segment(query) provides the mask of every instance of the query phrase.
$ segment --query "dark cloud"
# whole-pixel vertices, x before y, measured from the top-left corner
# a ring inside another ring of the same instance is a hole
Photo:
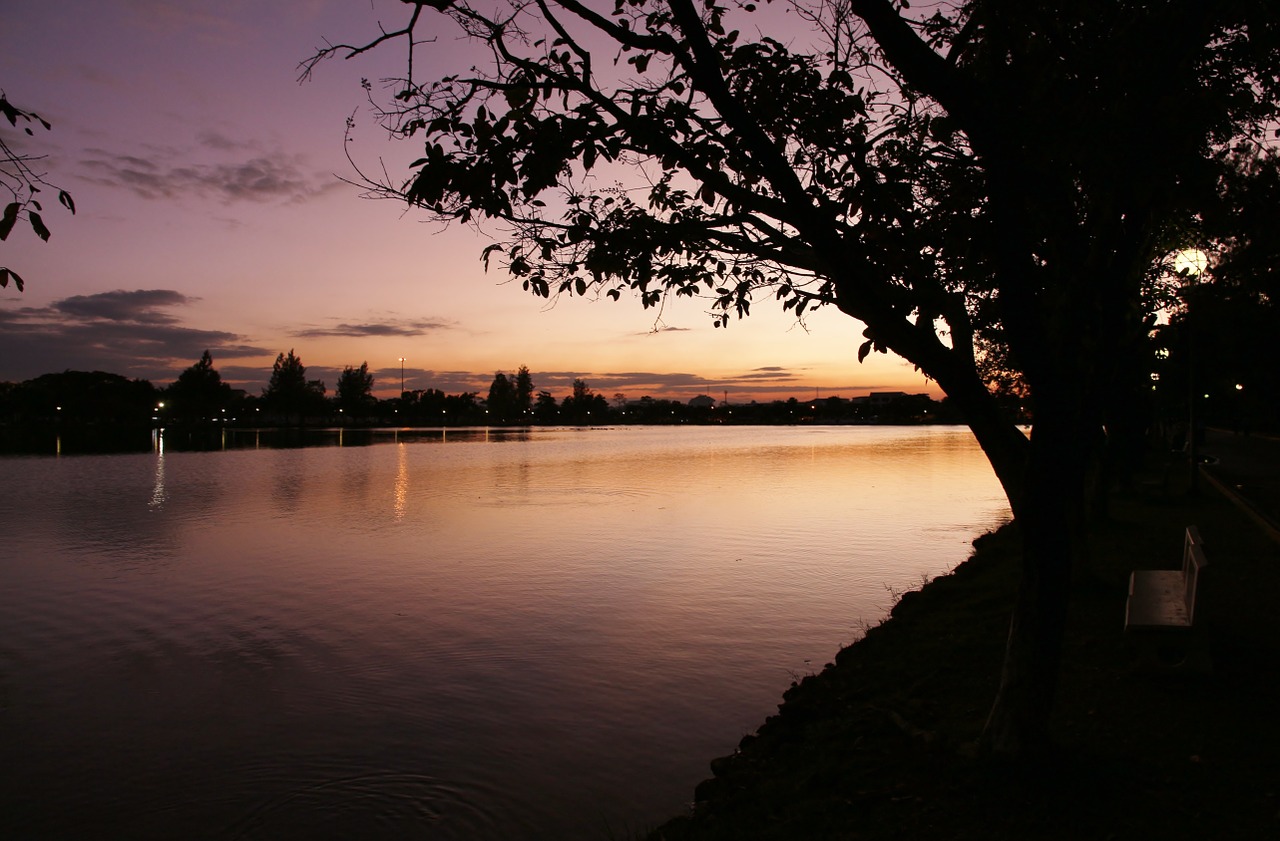
[[[207,348],[216,359],[261,356],[267,351],[250,344],[234,333],[183,326],[162,308],[183,306],[195,300],[173,290],[120,290],[92,295],[75,296],[54,302],[49,307],[0,310],[0,380],[18,381],[61,370],[101,370],[136,378],[144,378],[163,385],[176,376],[176,372],[194,363]]]
[[[220,199],[226,202],[248,201],[253,202],[300,201],[314,197],[341,186],[331,174],[306,169],[300,158],[280,152],[268,153],[248,151],[247,146],[215,133],[207,132],[199,138],[203,146],[216,152],[251,154],[248,158],[222,162],[194,163],[185,159],[191,157],[172,149],[156,149],[151,158],[115,153],[99,148],[86,150],[87,158],[81,161],[89,181],[128,190],[145,199],[174,199],[188,196]]]
[[[421,336],[433,331],[452,328],[453,324],[444,321],[431,319],[410,320],[394,319],[381,322],[369,322],[356,324],[340,323],[330,327],[313,327],[300,329],[292,332],[293,336],[303,338],[332,337],[346,337]]]
[[[125,321],[149,324],[171,324],[177,320],[174,316],[157,310],[164,307],[181,306],[198,300],[172,290],[118,290],[110,292],[74,296],[54,302],[52,307],[61,313],[91,319],[104,319],[112,321]]]

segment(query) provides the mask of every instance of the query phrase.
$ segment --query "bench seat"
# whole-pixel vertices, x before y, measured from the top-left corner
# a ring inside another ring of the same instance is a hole
[[[1186,600],[1186,582],[1182,570],[1136,570],[1131,573],[1125,624],[1125,629],[1136,630],[1187,629],[1191,627],[1193,617]]]
[[[1136,647],[1141,667],[1156,672],[1211,673],[1212,665],[1207,636],[1197,624],[1197,603],[1201,594],[1203,572],[1208,565],[1199,531],[1193,526],[1186,529],[1181,569],[1135,570],[1131,572],[1124,630]]]

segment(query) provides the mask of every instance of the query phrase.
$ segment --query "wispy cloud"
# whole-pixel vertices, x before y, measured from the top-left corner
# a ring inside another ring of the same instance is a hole
[[[408,337],[421,336],[434,331],[449,329],[457,326],[450,322],[436,319],[391,319],[384,321],[371,321],[360,323],[338,323],[331,326],[307,327],[292,331],[291,335],[301,338],[336,337],[385,337],[389,336]]]
[[[86,157],[80,162],[87,180],[102,185],[126,190],[147,200],[176,199],[190,197],[235,202],[295,202],[307,200],[341,187],[332,174],[309,168],[302,157],[278,151],[260,151],[211,131],[200,135],[199,145],[214,152],[234,152],[230,161],[192,162],[190,154],[174,149],[156,149],[150,157],[117,153],[101,148],[85,149]]]

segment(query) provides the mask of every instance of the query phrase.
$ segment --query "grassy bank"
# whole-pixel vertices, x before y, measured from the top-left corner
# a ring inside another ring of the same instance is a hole
[[[712,762],[713,777],[698,787],[696,810],[657,829],[651,839],[936,838],[1054,839],[1245,838],[1280,837],[1280,547],[1220,495],[1208,489],[1193,497],[1184,488],[1156,483],[1116,499],[1111,520],[1095,529],[1089,562],[1076,580],[1054,729],[1060,749],[1039,768],[1010,770],[976,758],[972,751],[996,688],[1018,562],[1017,536],[1009,529],[976,540],[974,555],[954,572],[901,599],[889,619],[846,649],[821,673],[792,686],[776,714],[732,756]],[[1200,609],[1215,663],[1213,674],[1199,678],[1150,675],[1134,668],[1134,651],[1122,631],[1128,576],[1132,568],[1175,567],[1180,560],[1184,528],[1199,525],[1211,564]]]

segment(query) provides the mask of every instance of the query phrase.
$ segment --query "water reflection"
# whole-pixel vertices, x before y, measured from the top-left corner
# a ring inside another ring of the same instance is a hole
[[[151,499],[149,504],[151,508],[159,508],[164,504],[167,498],[165,486],[165,457],[163,447],[163,438],[157,435],[156,442],[157,446],[155,472]]]
[[[250,449],[294,449],[320,447],[362,447],[388,443],[483,443],[528,441],[554,430],[522,428],[455,427],[351,429],[342,427],[324,428],[237,428],[220,425],[216,427],[178,427],[126,429],[0,429],[0,455],[46,455],[51,456],[156,451],[161,442],[170,452],[196,452]]]
[[[24,490],[0,509],[0,680],[16,689],[0,698],[0,814],[12,838],[94,837],[107,825],[117,837],[230,838],[345,835],[349,837],[515,838],[608,837],[604,825],[646,825],[676,813],[707,767],[774,709],[793,672],[824,661],[887,608],[886,583],[900,589],[963,560],[969,539],[1006,515],[1000,491],[972,437],[962,430],[798,429],[346,430],[341,448],[297,449],[314,436],[228,430],[226,452],[184,452],[188,440],[171,429],[147,441],[155,451],[109,457],[5,459],[6,480]]]
[[[289,452],[271,453],[275,466],[272,498],[279,513],[286,516],[298,514],[302,509],[303,488],[306,474],[305,470],[306,466],[300,454]]]
[[[397,449],[397,468],[394,489],[394,502],[393,506],[395,519],[399,521],[403,519],[406,513],[409,488],[408,448],[403,444],[398,444]]]

